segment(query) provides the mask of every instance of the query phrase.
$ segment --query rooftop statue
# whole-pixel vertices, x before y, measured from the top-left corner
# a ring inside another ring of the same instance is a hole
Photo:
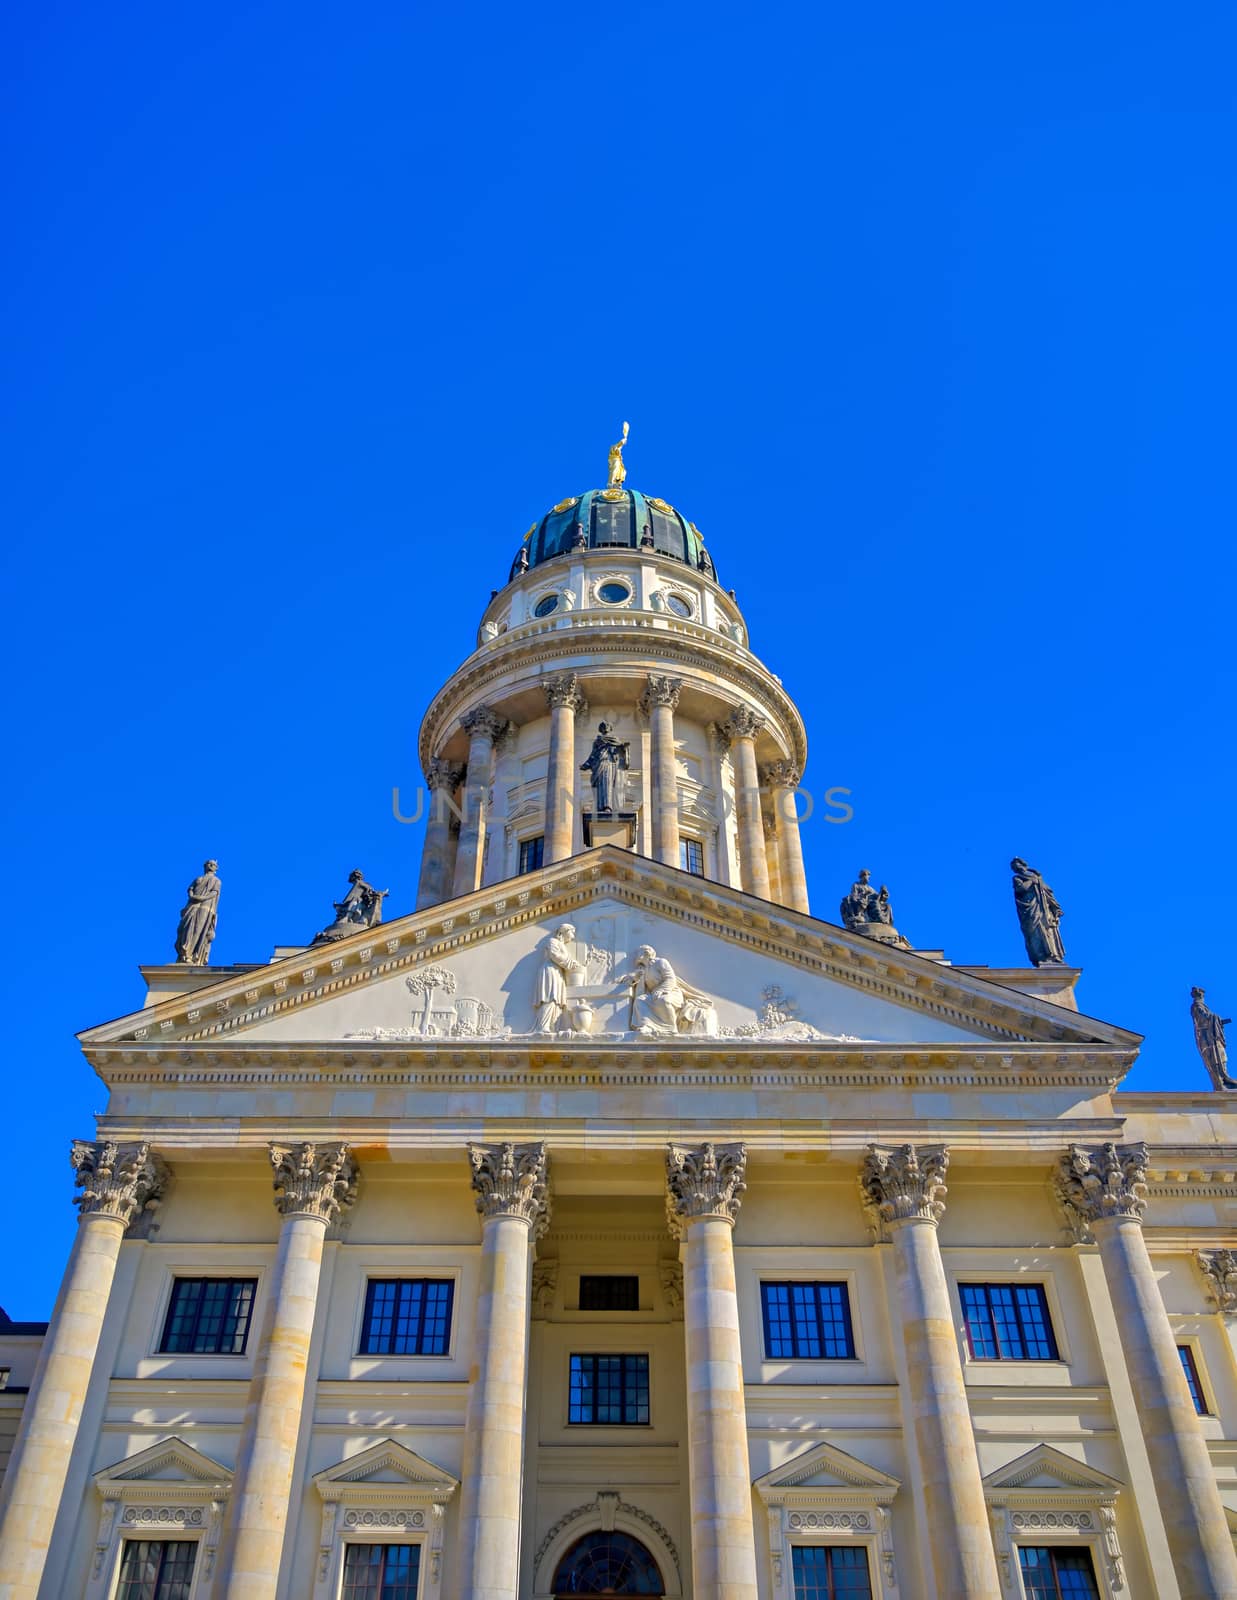
[[[203,874],[193,880],[187,889],[188,901],[181,913],[175,941],[176,959],[178,963],[199,966],[208,965],[210,947],[215,934],[217,919],[217,907],[221,885],[216,873],[218,862],[212,859],[205,861]]]
[[[368,884],[358,868],[349,875],[350,888],[341,902],[334,902],[336,913],[335,921],[316,935],[311,944],[318,945],[333,942],[365,928],[380,925],[382,918],[382,902],[390,890],[378,891]]]
[[[879,891],[872,885],[870,871],[862,868],[857,879],[841,902],[840,911],[843,924],[848,930],[887,943],[906,944],[894,927],[888,888],[882,884]]]
[[[597,815],[611,815],[623,807],[623,773],[628,769],[630,742],[613,739],[613,726],[605,721],[601,722],[588,759],[581,766],[580,771],[589,771]]]
[[[1233,1019],[1218,1017],[1205,1003],[1205,990],[1200,987],[1193,987],[1191,1011],[1197,1048],[1216,1090],[1237,1089],[1237,1082],[1227,1073],[1227,1050],[1225,1029]]]
[[[608,488],[613,489],[621,489],[625,483],[626,471],[622,453],[628,438],[629,430],[629,423],[624,421],[621,439],[610,447],[608,459],[609,463]]]
[[[1019,858],[1011,860],[1015,903],[1028,955],[1033,965],[1064,964],[1066,959],[1059,928],[1063,913],[1050,887],[1046,885],[1041,875]]]

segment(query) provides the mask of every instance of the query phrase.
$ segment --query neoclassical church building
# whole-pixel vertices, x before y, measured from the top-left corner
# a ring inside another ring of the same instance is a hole
[[[189,893],[173,963],[147,967],[145,1007],[80,1035],[108,1097],[93,1137],[72,1144],[79,1229],[49,1326],[0,1322],[0,1461],[0,1600],[542,1600],[596,1594],[720,1600],[1237,1600],[1237,1102],[1226,1092],[1123,1094],[1139,1037],[1086,1014],[1054,934],[1052,891],[1019,862],[1018,909],[1033,957],[1025,968],[963,967],[907,943],[866,874],[851,889],[841,921],[812,914],[799,839],[807,740],[797,707],[761,658],[696,526],[664,501],[631,490],[615,445],[606,488],[562,500],[533,525],[480,620],[475,647],[431,701],[418,736],[428,820],[413,912],[395,916],[359,870],[318,938],[253,967],[208,964],[219,884],[210,862]]]

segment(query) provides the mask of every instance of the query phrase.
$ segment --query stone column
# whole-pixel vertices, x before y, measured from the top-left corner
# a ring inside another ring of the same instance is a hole
[[[418,910],[441,903],[449,897],[452,886],[451,801],[463,775],[463,770],[459,765],[437,758],[431,761],[426,772],[426,783],[430,793],[429,812],[423,850],[416,906]]]
[[[121,1244],[127,1229],[145,1210],[159,1204],[169,1173],[147,1143],[73,1142],[70,1159],[76,1171],[78,1230],[31,1385],[0,1497],[0,1595],[6,1600],[36,1600],[101,1335]]]
[[[779,847],[781,902],[796,910],[809,913],[809,904],[795,796],[802,775],[791,761],[780,760],[762,767],[760,771],[761,782],[772,792],[771,809],[776,819]]]
[[[1139,1419],[1182,1600],[1237,1600],[1237,1560],[1207,1446],[1189,1395],[1168,1316],[1161,1297],[1142,1229],[1148,1156],[1145,1144],[1070,1147],[1056,1171],[1056,1189],[1069,1228],[1078,1244],[1095,1241],[1137,1402]]]
[[[763,720],[746,706],[737,706],[724,726],[724,731],[730,740],[735,779],[736,803],[738,814],[741,887],[747,892],[768,900],[770,895],[754,739],[764,725]]]
[[[885,1148],[871,1145],[864,1160],[860,1180],[865,1209],[878,1236],[892,1243],[897,1293],[895,1315],[903,1342],[910,1390],[907,1413],[913,1422],[913,1439],[930,1538],[934,1594],[954,1600],[989,1600],[1001,1592],[956,1333],[937,1232],[944,1205],[948,1152],[940,1146]]]
[[[711,783],[714,793],[714,813],[716,821],[717,880],[735,887],[739,882],[739,870],[734,842],[734,835],[726,799],[726,789],[723,759],[728,749],[728,740],[722,728],[712,721],[707,729],[711,759]]]
[[[303,1144],[293,1147],[270,1144],[276,1205],[283,1220],[243,1421],[217,1568],[215,1594],[223,1600],[271,1600],[280,1570],[294,1465],[306,1389],[306,1375],[327,1226],[356,1198],[356,1166],[345,1143]]]
[[[674,737],[674,711],[677,707],[683,679],[653,674],[648,679],[641,705],[650,718],[652,755],[653,856],[660,862],[677,867],[679,863],[679,820],[677,774]]]
[[[741,1144],[686,1146],[671,1143],[667,1149],[667,1215],[672,1232],[680,1239],[683,1279],[693,1581],[693,1593],[709,1600],[756,1600],[757,1581],[749,1455],[732,1234],[745,1184],[746,1148]]]
[[[491,782],[494,742],[507,726],[506,720],[489,708],[481,706],[466,714],[461,720],[461,726],[470,739],[464,795],[464,808],[454,870],[453,896],[469,894],[480,887],[487,820],[488,791]]]
[[[566,672],[547,679],[543,686],[550,712],[551,724],[545,804],[545,838],[544,859],[547,864],[568,858],[572,854],[577,771],[575,760],[575,717],[588,708],[575,673]]]
[[[769,880],[769,897],[774,903],[785,904],[781,881],[781,869],[779,856],[778,829],[776,820],[771,810],[762,805],[762,828],[764,833],[766,866]]]
[[[544,1143],[468,1146],[477,1208],[482,1217],[482,1254],[460,1493],[459,1558],[459,1600],[517,1600],[518,1589],[527,1372],[530,1329],[530,1261],[533,1244],[549,1223],[548,1157]]]

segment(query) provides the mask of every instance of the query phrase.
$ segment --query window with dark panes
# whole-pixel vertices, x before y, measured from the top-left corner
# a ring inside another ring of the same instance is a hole
[[[1020,1569],[1027,1600],[1100,1600],[1089,1550],[1077,1547],[1024,1547],[1018,1549]]]
[[[872,1593],[866,1548],[859,1546],[811,1546],[792,1546],[792,1569],[795,1600],[870,1600]]]
[[[680,838],[680,858],[679,865],[681,869],[698,876],[704,876],[704,854],[703,845],[700,840],[689,838]]]
[[[1209,1415],[1193,1350],[1189,1345],[1178,1345],[1178,1352],[1193,1405],[1198,1415]]]
[[[787,1281],[783,1282],[761,1282],[761,1294],[767,1359],[850,1359],[855,1353],[847,1287],[844,1283]]]
[[[686,560],[686,547],[683,529],[677,517],[662,512],[654,508],[650,508],[655,549],[660,553],[669,555],[679,560]]]
[[[544,835],[520,841],[518,873],[523,874],[541,868],[544,860]]]
[[[189,1600],[192,1584],[197,1545],[196,1541],[152,1540],[124,1541],[116,1600]]]
[[[647,1354],[572,1354],[570,1360],[569,1423],[579,1425],[641,1425],[649,1423],[649,1359]]]
[[[625,494],[622,500],[609,502],[600,500],[593,501],[593,512],[595,533],[594,546],[630,546],[634,544],[633,531],[633,515],[629,498]]]
[[[420,1546],[416,1544],[350,1544],[346,1545],[341,1600],[416,1600],[420,1563]]]
[[[257,1284],[255,1279],[176,1278],[174,1282],[160,1347],[162,1353],[241,1354],[245,1349]]]
[[[366,1354],[401,1355],[443,1355],[448,1353],[454,1290],[452,1279],[372,1279],[368,1282],[364,1309],[360,1353]]]
[[[579,1309],[583,1311],[637,1311],[639,1307],[639,1275],[581,1275],[579,1287]]]
[[[961,1284],[959,1288],[970,1354],[973,1359],[994,1360],[1058,1360],[1058,1351],[1049,1316],[1045,1290],[1039,1284]]]

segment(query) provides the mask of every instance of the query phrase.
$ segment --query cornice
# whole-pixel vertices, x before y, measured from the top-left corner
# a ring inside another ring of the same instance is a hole
[[[79,1034],[86,1055],[98,1068],[100,1048],[122,1042],[138,1046],[223,1042],[243,1028],[435,961],[514,928],[579,910],[598,898],[609,897],[937,1019],[1012,1045],[1029,1042],[1067,1047],[1082,1044],[1121,1055],[1118,1078],[1133,1059],[1140,1037],[1045,1001],[996,986],[908,952],[881,945],[779,905],[606,845],[527,874],[354,934],[318,951],[308,948],[262,968],[222,976],[218,981]],[[734,1041],[708,1041],[708,1048],[726,1053]],[[403,1042],[400,1052],[416,1058],[416,1042]],[[539,1049],[530,1040],[522,1046],[524,1056],[535,1056]],[[622,1047],[628,1057],[645,1046],[629,1042]],[[440,1055],[441,1040],[427,1047]]]

